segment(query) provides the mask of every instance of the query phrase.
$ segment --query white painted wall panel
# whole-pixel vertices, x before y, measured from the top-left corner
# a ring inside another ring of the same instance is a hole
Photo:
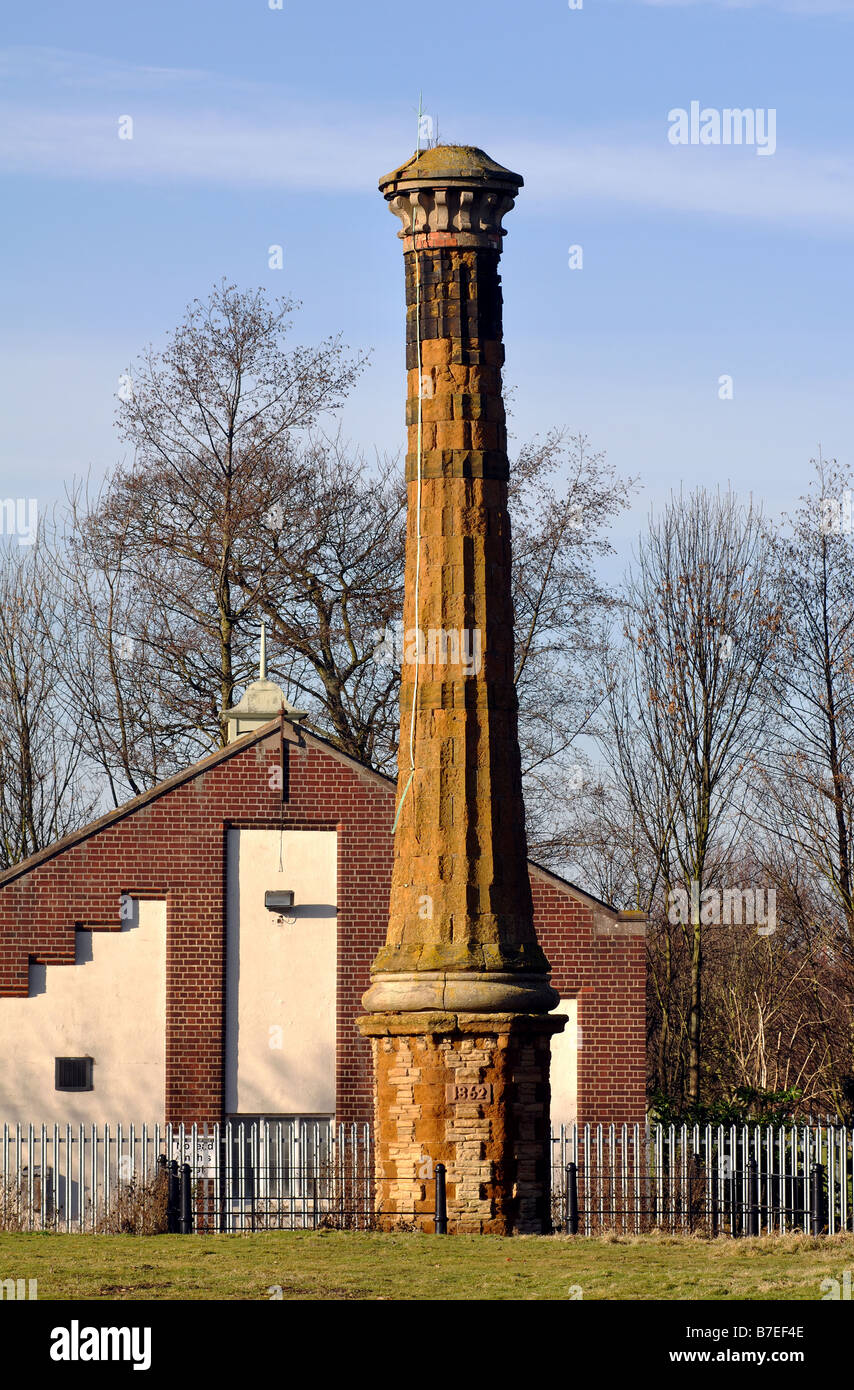
[[[334,1114],[335,1105],[336,989],[337,967],[337,832],[234,829],[229,832],[227,848],[227,938],[226,1113],[251,1115]],[[293,890],[296,904],[288,914],[293,920],[282,922],[264,906],[266,890]]]
[[[72,965],[31,966],[29,998],[0,999],[0,1123],[135,1123],[163,1121],[165,1100],[165,998],[166,902],[145,900],[130,902],[131,914],[119,932],[80,931],[76,935],[76,963]],[[58,1092],[54,1089],[56,1056],[93,1056],[93,1090],[89,1092]]]
[[[551,1087],[551,1121],[553,1129],[558,1129],[561,1124],[573,1124],[577,1118],[578,1070],[578,1050],[582,1043],[577,1024],[577,999],[562,999],[554,1012],[559,1015],[567,1015],[569,1020],[563,1032],[552,1037],[550,1081]]]

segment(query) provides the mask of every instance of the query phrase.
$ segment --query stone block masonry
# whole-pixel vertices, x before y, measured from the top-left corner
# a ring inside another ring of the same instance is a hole
[[[375,1141],[378,1153],[376,1207],[380,1225],[387,1230],[417,1226],[429,1233],[434,1230],[436,1162],[446,1166],[448,1208],[454,1231],[478,1233],[540,1233],[550,1225],[549,1036],[563,1027],[563,1019],[530,1015],[447,1014],[395,1014],[362,1020],[362,1030],[372,1041],[375,1095]]]
[[[448,1161],[448,1230],[511,1233],[549,1230],[549,1039],[567,1020],[548,1014],[559,998],[548,982],[549,966],[536,935],[527,854],[515,683],[507,452],[502,387],[502,305],[498,266],[503,218],[523,181],[474,147],[446,146],[418,153],[379,183],[401,225],[405,266],[408,453],[406,460],[408,503],[403,629],[477,632],[483,661],[475,672],[435,658],[403,665],[396,827],[387,941],[376,957],[359,1027],[373,1045],[377,1208],[381,1222],[427,1221],[417,1163]]]
[[[507,453],[501,380],[502,308],[498,268],[503,214],[512,207],[521,179],[472,147],[440,147],[415,156],[379,184],[401,222],[405,265],[408,452],[406,462],[408,509],[403,630],[477,631],[484,659],[474,675],[438,656],[402,666],[398,813],[387,939],[372,968],[379,984],[366,1008],[387,1008],[390,990],[406,1010],[430,1002],[426,974],[436,982],[434,1003],[448,1007],[442,972],[471,976],[487,972],[478,994],[483,1008],[496,973],[518,976],[516,1004],[538,1010],[556,1001],[545,983],[549,968],[535,936],[528,870],[515,687]],[[407,995],[403,976],[423,977]],[[506,992],[494,1001],[501,1009],[512,1004]]]

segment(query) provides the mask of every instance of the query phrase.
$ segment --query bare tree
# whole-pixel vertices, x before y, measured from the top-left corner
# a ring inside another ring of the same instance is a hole
[[[225,738],[223,714],[254,667],[254,638],[261,615],[269,622],[271,671],[287,682],[291,696],[308,710],[308,724],[353,756],[391,771],[396,757],[400,652],[393,639],[402,612],[406,496],[394,459],[371,465],[337,435],[319,429],[318,418],[336,407],[363,365],[344,361],[337,341],[287,354],[283,328],[293,306],[221,286],[204,305],[196,302],[162,354],[149,353],[130,377],[119,415],[121,430],[134,449],[133,464],[119,468],[93,506],[74,505],[73,551],[78,557],[74,584],[90,649],[79,666],[92,671],[97,651],[104,678],[88,684],[107,703],[90,752],[105,769],[111,759],[122,772],[115,786],[135,790],[161,772],[164,729],[182,754],[215,731]],[[523,450],[512,470],[516,538],[517,672],[533,840],[552,856],[561,848],[560,834],[543,829],[576,743],[598,701],[586,660],[598,639],[594,626],[610,600],[595,578],[594,561],[608,550],[604,525],[625,503],[633,483],[623,483],[583,439],[554,432]],[[149,668],[150,701],[145,709],[142,662]]]
[[[624,608],[624,649],[609,686],[608,717],[601,745],[629,805],[635,833],[654,863],[647,905],[659,883],[667,896],[684,884],[692,904],[688,920],[677,922],[689,960],[689,996],[685,1026],[687,1100],[695,1105],[700,1099],[701,1067],[703,922],[696,905],[737,840],[742,821],[749,761],[762,742],[763,717],[757,696],[779,629],[780,613],[761,517],[752,506],[742,508],[731,494],[713,496],[702,490],[672,498],[639,546],[637,561],[626,580]],[[664,1008],[671,982],[672,951],[664,941],[661,1003]]]
[[[854,873],[852,839],[854,832],[854,539],[849,528],[833,527],[829,504],[851,495],[852,477],[836,465],[817,462],[817,493],[804,498],[792,521],[791,534],[771,538],[782,576],[785,615],[770,694],[777,736],[768,764],[775,774],[775,785],[784,792],[787,814],[775,827],[826,879],[845,938],[854,945]]]
[[[268,303],[263,291],[243,292],[223,281],[204,303],[195,301],[161,353],[150,350],[128,374],[118,417],[120,432],[133,449],[133,462],[117,470],[88,525],[122,554],[123,569],[139,589],[148,588],[160,614],[160,643],[176,643],[194,690],[205,691],[220,743],[225,739],[224,711],[233,703],[235,688],[247,673],[246,658],[250,624],[256,626],[263,567],[261,520],[299,478],[301,464],[300,441],[321,415],[338,407],[358,376],[364,360],[348,360],[338,339],[329,339],[315,348],[287,347],[286,336],[294,304],[286,299]],[[248,584],[243,588],[235,581],[238,572]],[[196,632],[199,641],[186,641],[188,632]]]
[[[820,458],[814,462],[815,480],[786,528],[769,537],[782,579],[784,619],[764,713],[775,735],[759,765],[754,818],[764,834],[766,854],[789,886],[790,916],[802,950],[811,961],[813,1025],[823,1033],[829,1100],[841,1115],[854,1105],[854,758],[854,541],[850,517],[853,479],[848,471]]]
[[[581,785],[594,781],[584,743],[604,695],[597,658],[603,650],[604,620],[616,601],[597,575],[596,563],[614,550],[607,537],[607,525],[627,504],[637,480],[620,478],[601,452],[594,452],[587,437],[554,430],[525,445],[511,462],[509,500],[513,530],[513,592],[516,649],[515,670],[528,836],[532,854],[558,867],[567,865],[577,842],[577,812]]]
[[[270,621],[280,668],[314,714],[315,725],[346,751],[381,768],[393,769],[397,744],[406,497],[396,460],[380,460],[373,468],[338,439],[314,434],[296,482],[264,521],[271,536],[263,575],[237,574],[243,592],[260,588],[259,604]],[[603,532],[609,518],[623,506],[633,483],[621,481],[584,439],[555,432],[523,449],[511,468],[514,529],[514,590],[517,640],[516,669],[526,792],[532,843],[552,859],[564,849],[556,824],[560,805],[572,801],[567,768],[600,698],[588,661],[599,640],[598,621],[612,601],[595,576],[594,560],[611,549]]]
[[[343,751],[380,769],[393,770],[397,750],[400,661],[399,620],[402,611],[406,499],[396,460],[380,459],[373,468],[340,438],[313,434],[302,455],[300,472],[263,519],[263,569],[235,567],[235,582],[247,600],[252,596],[270,624],[272,663],[309,712],[309,725],[332,739]]]
[[[80,484],[71,488],[56,556],[73,622],[69,624],[66,649],[66,689],[70,704],[84,714],[80,735],[83,757],[105,783],[111,804],[118,805],[205,754],[219,729],[215,703],[199,673],[205,669],[204,636],[187,611],[187,572],[163,553],[151,557],[159,567],[160,582],[148,586],[139,579],[140,560],[134,533],[136,522],[128,507],[122,515],[116,497],[109,497],[110,528],[101,529],[106,491],[91,497]],[[167,576],[173,574],[173,592],[182,592],[183,602],[167,600]]]
[[[98,793],[82,775],[80,731],[84,713],[69,707],[64,695],[66,644],[70,622],[50,548],[42,532],[33,546],[4,545],[0,551],[0,867],[12,866],[90,818]]]
[[[113,801],[134,793],[225,736],[224,713],[254,671],[255,641],[260,617],[268,619],[270,672],[286,682],[291,698],[308,710],[308,724],[354,757],[391,771],[396,758],[406,501],[396,460],[379,459],[373,464],[318,422],[337,408],[364,363],[346,360],[338,340],[290,352],[284,335],[294,306],[222,284],[203,305],[196,300],[162,352],[149,351],[128,377],[119,410],[119,428],[134,452],[94,498],[71,494],[65,573],[80,617],[75,641],[77,697],[90,713],[85,754],[106,776]],[[596,561],[609,551],[606,524],[625,505],[634,482],[620,480],[585,438],[554,431],[522,449],[511,470],[515,538],[516,670],[532,847],[553,861],[565,853],[579,745],[601,698],[591,658],[601,641],[599,625],[612,600],[595,576]]]

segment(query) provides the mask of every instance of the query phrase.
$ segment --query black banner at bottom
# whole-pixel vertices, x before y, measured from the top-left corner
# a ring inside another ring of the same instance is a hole
[[[691,1380],[698,1368],[750,1367],[763,1378],[794,1369],[811,1372],[836,1365],[854,1321],[850,1300],[831,1298],[820,1302],[636,1302],[567,1300],[558,1312],[554,1302],[535,1300],[512,1303],[460,1300],[448,1305],[385,1300],[294,1302],[158,1302],[124,1301],[0,1302],[0,1332],[7,1355],[13,1348],[24,1356],[27,1369],[54,1384],[129,1373],[138,1381],[144,1376],[209,1376],[219,1385],[238,1369],[280,1364],[283,1374],[293,1355],[307,1356],[325,1378],[336,1370],[400,1367],[401,1354],[410,1368],[407,1378],[419,1383],[431,1378],[430,1365],[445,1365],[448,1351],[454,1353],[455,1380],[461,1365],[485,1372],[492,1363],[500,1369],[511,1345],[523,1350],[530,1374],[552,1374],[563,1360],[568,1374],[592,1359],[605,1372],[641,1370]]]

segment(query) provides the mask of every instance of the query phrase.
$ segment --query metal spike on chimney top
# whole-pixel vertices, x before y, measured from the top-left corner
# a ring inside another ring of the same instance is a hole
[[[259,663],[259,675],[260,679],[266,679],[267,675],[266,644],[266,624],[264,619],[261,624]]]

